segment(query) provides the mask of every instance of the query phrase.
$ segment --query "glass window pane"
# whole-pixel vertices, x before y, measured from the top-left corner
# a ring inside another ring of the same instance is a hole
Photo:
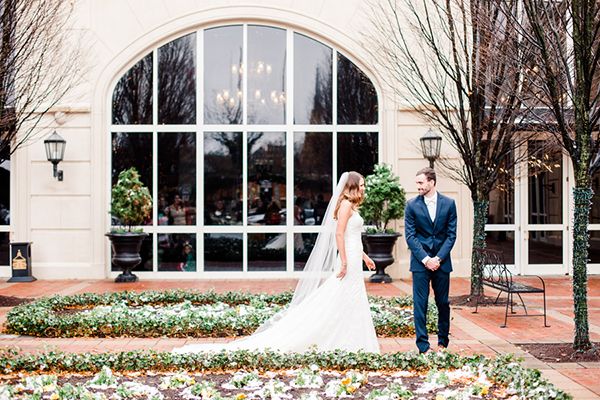
[[[590,263],[600,264],[600,231],[590,231],[590,247],[588,248],[589,254]]]
[[[152,162],[152,134],[148,133],[112,133],[112,182],[113,186],[117,182],[119,173],[124,170],[132,167],[136,168],[140,175],[140,179],[145,186],[146,184],[151,194],[153,189],[152,180],[152,171],[153,167]],[[152,221],[151,216],[146,223],[146,225],[151,225]],[[117,225],[119,221],[113,221],[113,225]]]
[[[158,133],[158,179],[159,197],[157,206],[158,220],[158,225],[195,225],[196,221],[196,133]]]
[[[332,49],[317,41],[295,32],[294,37],[294,123],[299,124],[331,124],[332,120]]]
[[[295,132],[294,137],[294,225],[315,225],[320,223],[332,194],[332,134],[327,132]]]
[[[286,233],[253,233],[248,235],[248,271],[286,271]]]
[[[495,186],[490,193],[489,198],[490,199],[488,213],[487,224],[515,224],[514,213],[514,167],[509,170],[502,170],[499,176]]]
[[[205,132],[204,137],[204,177],[205,225],[242,225],[242,154],[243,150],[242,143],[242,134],[238,132]]]
[[[592,203],[590,215],[590,223],[595,224],[600,224],[600,169],[592,177],[592,189],[594,193],[592,200]]]
[[[141,247],[140,254],[142,261],[131,271],[153,271],[153,235],[149,234],[143,241]],[[122,269],[118,267],[114,264],[111,264],[111,271],[122,271]],[[112,248],[111,250],[111,260],[112,258]]]
[[[175,271],[192,272],[196,271],[196,234],[158,234],[158,271]]]
[[[196,33],[192,33],[173,41],[159,48],[157,53],[158,63],[158,124],[194,124],[196,120]]]
[[[530,141],[528,145],[529,157],[528,161],[529,167],[529,224],[562,224],[562,154],[560,150],[548,149],[542,141]]]
[[[486,238],[486,248],[493,250],[499,251],[503,253],[504,260],[506,264],[514,264],[515,262],[514,231],[488,231]]]
[[[563,252],[562,231],[529,231],[529,264],[563,264]]]
[[[338,69],[337,82],[338,86],[337,101],[338,124],[376,124],[378,120],[378,109],[377,94],[373,85],[369,78],[355,65],[343,55],[338,54],[338,60],[337,65]]]
[[[204,113],[205,123],[212,124],[242,124],[242,92],[243,30],[241,25],[208,29],[204,31]]]
[[[340,175],[347,171],[354,171],[358,172],[364,176],[371,174],[375,165],[378,161],[378,133],[374,132],[366,133],[353,133],[339,132],[337,135],[337,168],[338,180]]]
[[[309,256],[313,249],[318,235],[317,233],[294,233],[294,271],[302,271],[304,268]]]
[[[241,233],[239,234],[205,234],[204,241],[204,261],[205,259],[204,271],[242,271],[243,254],[243,238]]]
[[[10,160],[6,160],[0,164],[0,225],[10,225],[10,195],[11,191],[10,184]]]
[[[9,233],[7,232],[0,232],[0,266],[6,266],[10,265],[10,260],[9,239]]]
[[[152,124],[152,85],[153,63],[152,52],[142,59],[123,75],[115,87],[112,99],[112,120],[113,124]]]
[[[286,30],[277,28],[251,25],[248,28],[248,93],[248,124],[281,124],[285,123],[286,88],[285,83],[286,76],[285,72],[286,58]]]
[[[248,132],[248,225],[286,225],[286,163],[285,159],[286,147],[285,132]]]

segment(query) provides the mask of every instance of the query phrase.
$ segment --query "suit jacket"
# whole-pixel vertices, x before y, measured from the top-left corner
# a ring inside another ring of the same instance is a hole
[[[418,196],[408,201],[405,211],[405,237],[409,248],[411,252],[410,271],[415,272],[422,272],[427,271],[422,261],[426,256],[433,257],[438,256],[441,260],[441,270],[449,273],[453,270],[450,254],[456,240],[457,218],[456,206],[454,200],[438,192],[435,221],[432,222],[423,196]]]

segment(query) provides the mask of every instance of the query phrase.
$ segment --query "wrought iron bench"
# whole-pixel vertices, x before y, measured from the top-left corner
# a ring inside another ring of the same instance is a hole
[[[513,275],[506,266],[501,252],[487,249],[476,250],[476,254],[480,268],[481,277],[483,285],[490,287],[499,291],[498,295],[494,303],[496,304],[502,292],[506,292],[507,296],[504,325],[501,325],[502,329],[506,327],[508,317],[523,317],[544,316],[544,326],[548,328],[546,317],[546,305],[545,282],[541,277],[536,276],[541,282],[541,287],[537,287],[518,282],[513,281]],[[521,296],[522,293],[542,293],[544,310],[543,314],[529,314]],[[514,293],[518,296],[525,311],[525,315],[509,315],[508,309],[510,304],[511,314],[516,314],[513,309],[513,297]],[[478,297],[474,314],[478,312],[479,298]]]

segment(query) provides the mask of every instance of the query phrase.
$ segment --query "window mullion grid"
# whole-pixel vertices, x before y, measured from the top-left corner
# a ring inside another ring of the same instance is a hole
[[[152,176],[153,188],[152,193],[153,199],[158,199],[158,136],[157,132],[158,126],[158,49],[153,49],[153,58],[152,69],[153,67],[152,92],[153,99],[152,106],[153,123],[152,132],[152,162],[153,166],[152,171]],[[152,260],[152,272],[158,272],[158,243],[156,230],[157,222],[157,216],[158,212],[157,207],[157,202],[153,200],[152,223]]]
[[[286,272],[293,272],[294,266],[294,203],[293,182],[294,178],[293,173],[293,144],[294,110],[294,101],[293,97],[294,89],[294,84],[293,80],[294,74],[294,49],[293,45],[294,31],[288,28],[286,39],[286,97],[286,127],[285,131],[286,139],[286,145],[285,149],[286,153],[286,211]]]
[[[243,272],[248,272],[248,234],[246,229],[247,225],[247,166],[247,136],[248,128],[247,124],[248,118],[248,78],[249,74],[248,55],[248,24],[243,24],[242,65],[242,99],[243,103],[242,108],[242,164],[242,189],[243,197],[242,201],[243,215],[242,225],[237,227],[242,229],[242,242],[243,258],[242,262]]]
[[[337,114],[337,93],[338,89],[337,84],[337,51],[333,49],[332,54],[333,59],[332,62],[332,86],[333,90],[332,97],[332,125],[333,129],[332,134],[332,192],[333,194],[337,183],[337,137],[338,133]]]
[[[197,30],[196,51],[196,125],[196,207],[196,224],[195,228],[196,238],[196,275],[201,274],[204,270],[204,239],[202,231],[199,227],[204,225],[204,189],[202,177],[204,176],[204,133],[203,129],[204,119],[204,98],[202,89],[204,84],[204,67],[203,63],[204,55],[204,29]]]

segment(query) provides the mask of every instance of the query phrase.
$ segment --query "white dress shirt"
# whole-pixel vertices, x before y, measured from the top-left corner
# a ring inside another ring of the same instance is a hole
[[[426,205],[432,222],[435,220],[436,215],[436,211],[438,196],[437,192],[432,195],[434,196],[428,197],[424,196],[424,200]]]
[[[428,212],[432,222],[435,221],[438,196],[437,192],[435,192],[431,197],[424,196],[424,200],[428,210]],[[423,264],[426,264],[431,258],[432,257],[426,256],[422,261]]]

